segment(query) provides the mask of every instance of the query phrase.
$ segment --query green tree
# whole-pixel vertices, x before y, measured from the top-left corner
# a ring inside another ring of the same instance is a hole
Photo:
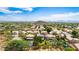
[[[78,32],[75,30],[72,31],[72,36],[73,38],[77,38],[78,36]]]
[[[45,48],[49,49],[50,46],[52,46],[51,42],[47,40],[45,40],[41,43],[39,43],[39,46],[43,48],[43,49],[47,49]]]
[[[19,37],[25,38],[26,36],[26,34],[22,33],[21,31],[19,34]]]
[[[56,36],[55,44],[57,48],[59,48],[63,50],[66,45],[67,47],[67,44],[65,40],[66,38],[65,37],[63,38],[59,36]]]
[[[53,28],[47,27],[44,29],[49,33],[52,29]]]
[[[43,43],[41,42],[43,41],[41,37],[39,37],[35,36],[34,39],[33,45],[36,46],[40,45],[39,44],[39,43]]]
[[[44,24],[44,26],[43,24],[44,28],[48,27]]]
[[[23,51],[25,47],[26,49],[28,46],[28,42],[24,40],[11,40],[11,42],[10,40],[5,48],[5,51]]]

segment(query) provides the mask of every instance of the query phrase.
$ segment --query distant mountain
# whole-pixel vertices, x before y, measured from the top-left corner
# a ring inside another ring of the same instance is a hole
[[[35,24],[39,25],[43,24],[47,24],[49,22],[43,21],[37,21],[32,24]]]

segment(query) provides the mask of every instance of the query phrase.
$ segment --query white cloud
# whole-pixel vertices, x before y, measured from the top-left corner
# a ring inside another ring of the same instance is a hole
[[[19,11],[11,11],[11,13],[17,13],[15,14],[22,13],[22,11],[17,10]]]
[[[59,18],[64,17],[68,17],[75,16],[79,15],[79,12],[74,13],[70,12],[69,13],[57,14],[51,16],[54,17]]]
[[[13,14],[22,13],[22,11],[18,10],[14,11],[8,10],[8,7],[0,7],[0,12],[6,13],[9,14]],[[26,11],[30,11],[30,12],[34,9],[31,7],[27,7],[23,8],[21,7],[17,7],[15,8],[20,8]]]
[[[9,14],[15,14],[23,12],[18,10],[16,11],[12,11],[8,10],[8,7],[0,7],[0,12],[6,13]]]
[[[11,11],[7,10],[7,7],[0,7],[0,12],[7,13],[8,13]]]
[[[26,7],[28,8],[23,8],[23,10],[33,11],[32,10],[34,9],[31,7]]]
[[[64,13],[60,14],[62,13],[58,14],[54,14],[47,16],[42,16],[38,17],[34,16],[33,17],[29,16],[30,17],[27,16],[26,18],[26,15],[10,15],[0,16],[0,21],[36,21],[40,20],[47,21],[53,21],[58,22],[56,21],[65,22],[79,22],[79,12],[71,12],[67,13]],[[20,11],[16,12],[17,13]]]
[[[68,13],[64,13],[60,14],[62,13],[58,14],[54,14],[49,16],[46,16],[38,18],[38,20],[51,21],[60,21],[65,22],[63,21],[67,22],[78,21],[79,21],[79,12],[76,12],[72,13],[74,12],[70,12]]]
[[[3,15],[5,16],[0,16],[0,21],[25,21],[27,18],[25,16],[17,15]]]

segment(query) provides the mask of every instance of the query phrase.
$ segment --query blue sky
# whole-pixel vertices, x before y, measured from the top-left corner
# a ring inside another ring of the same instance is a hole
[[[79,22],[79,7],[23,7],[25,8],[21,7],[0,7],[0,21],[36,21],[40,20],[45,21],[60,22]]]

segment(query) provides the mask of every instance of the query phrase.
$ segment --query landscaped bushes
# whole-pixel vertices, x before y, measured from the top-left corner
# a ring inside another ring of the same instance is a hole
[[[23,51],[25,47],[26,49],[28,46],[28,42],[23,40],[11,40],[7,45],[5,48],[5,51]]]
[[[63,50],[67,51],[75,51],[75,49],[70,47],[68,47]]]

